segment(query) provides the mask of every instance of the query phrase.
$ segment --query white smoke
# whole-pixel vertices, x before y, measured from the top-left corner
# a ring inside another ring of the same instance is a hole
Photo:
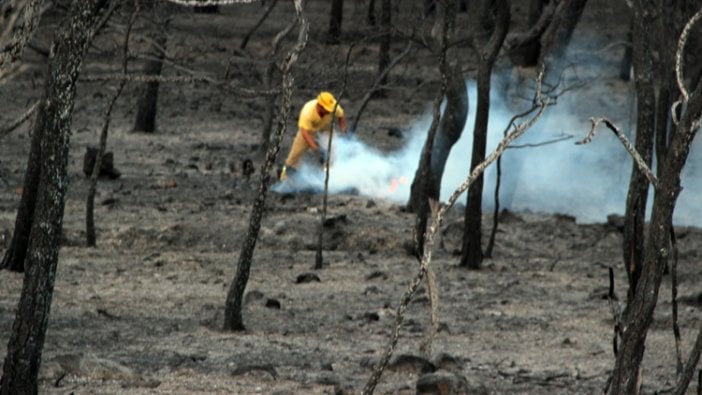
[[[603,128],[589,145],[575,145],[590,129],[589,116],[608,116],[625,131],[631,130],[632,109],[627,103],[626,96],[620,98],[617,106],[602,101],[602,92],[592,87],[582,91],[574,91],[560,98],[558,104],[549,108],[540,121],[512,144],[515,148],[507,150],[502,159],[500,207],[516,211],[570,214],[582,223],[603,222],[609,214],[623,214],[632,161],[622,145],[612,133]],[[431,120],[430,110],[426,110],[404,133],[404,146],[397,151],[386,152],[373,148],[353,135],[336,134],[334,139],[333,162],[330,174],[329,188],[331,193],[356,192],[364,196],[391,200],[403,204],[407,202],[411,184]],[[465,179],[469,169],[476,102],[475,84],[470,80],[467,84],[469,96],[469,116],[461,138],[454,146],[448,159],[442,183],[442,199],[446,199]],[[679,199],[674,220],[677,225],[696,225],[699,221],[695,211],[700,207],[702,192],[702,171],[698,145],[694,143],[683,180],[684,190]],[[488,137],[488,153],[493,150],[502,138],[505,127],[514,114],[522,112],[526,107],[509,109],[501,97],[498,84],[493,84]],[[320,166],[305,164],[300,169],[301,181],[306,187],[319,190],[323,188],[324,174]],[[486,170],[483,201],[485,210],[493,210],[496,169],[494,164]],[[562,138],[570,134],[570,139],[548,144],[542,143]],[[465,196],[458,201],[465,202]]]

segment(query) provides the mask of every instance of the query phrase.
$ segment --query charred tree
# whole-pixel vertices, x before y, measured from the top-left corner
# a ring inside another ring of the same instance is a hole
[[[242,315],[243,297],[248,280],[254,251],[260,228],[260,224],[264,211],[271,170],[277,156],[291,110],[291,100],[293,85],[291,70],[299,55],[306,45],[309,29],[309,24],[303,13],[302,0],[294,0],[298,20],[300,25],[297,43],[287,55],[281,67],[282,79],[282,94],[278,119],[274,137],[268,149],[265,162],[262,168],[258,194],[254,202],[246,237],[240,253],[235,276],[229,288],[225,303],[224,330],[241,331],[245,329]]]
[[[619,76],[621,80],[625,81],[629,81],[631,77],[632,69],[633,45],[633,38],[632,34],[633,28],[633,17],[632,19],[632,23],[627,34],[626,46],[620,63],[620,67]]]
[[[633,50],[632,57],[633,61],[637,108],[637,114],[635,147],[646,163],[650,168],[652,160],[655,120],[655,98],[652,44],[654,22],[652,13],[655,8],[654,1],[644,0],[637,2],[634,10],[633,29]],[[625,209],[625,220],[623,240],[623,255],[629,282],[628,300],[632,300],[641,271],[644,245],[643,234],[649,186],[649,181],[634,162],[631,174]]]
[[[6,357],[4,362],[0,395],[35,394],[39,391],[37,380],[52,298],[60,245],[67,179],[67,170],[71,117],[75,95],[75,85],[83,58],[91,38],[91,32],[100,11],[107,1],[89,0],[80,0],[72,3],[70,13],[57,32],[49,62],[47,81],[39,117],[42,121],[36,123],[36,135],[41,135],[38,151],[34,153],[36,163],[27,167],[37,167],[36,195],[31,196],[23,195],[24,200],[32,197],[34,209],[27,221],[31,223],[26,252],[26,273]]]
[[[330,20],[328,33],[327,38],[327,44],[338,44],[340,41],[341,31],[343,16],[343,0],[332,0],[331,3]]]
[[[157,21],[154,27],[152,40],[148,51],[149,59],[144,63],[143,73],[148,76],[160,77],[162,71],[167,41],[167,29],[170,18],[165,15],[167,5],[163,4],[153,4],[152,7],[154,19]],[[134,131],[148,133],[153,133],[156,129],[157,107],[159,87],[160,86],[158,78],[151,81],[143,82],[139,90],[139,96],[137,100],[137,110],[134,127]]]
[[[118,88],[112,97],[109,104],[104,118],[103,125],[100,133],[98,146],[95,152],[93,167],[90,170],[88,191],[86,201],[86,245],[89,247],[95,247],[97,238],[95,225],[94,206],[95,198],[97,191],[98,179],[106,160],[106,146],[112,111],[127,82],[125,78],[118,83]],[[133,11],[128,23],[125,35],[122,54],[122,72],[125,76],[128,71],[129,42],[133,25],[136,18],[140,10],[139,2],[135,1]]]
[[[460,136],[466,121],[468,101],[466,89],[455,52],[448,51],[447,44],[452,34],[457,6],[455,0],[439,1],[438,5],[442,10],[434,25],[442,28],[433,30],[441,35],[434,38],[439,54],[439,68],[442,79],[442,88],[434,104],[434,117],[425,143],[422,150],[420,161],[411,186],[411,192],[408,204],[408,209],[417,214],[414,231],[415,242],[413,247],[417,256],[421,256],[424,243],[424,235],[430,211],[429,203],[431,199],[439,201],[441,180],[450,149]],[[440,113],[440,104],[445,94],[447,106],[442,117]],[[452,63],[448,57],[453,57]]]
[[[478,55],[477,105],[473,136],[473,143],[470,167],[471,171],[485,160],[490,100],[490,91],[492,71],[496,59],[507,33],[510,17],[510,6],[507,0],[482,0],[471,3],[469,12],[473,29],[473,45]],[[482,211],[483,177],[481,174],[468,189],[467,203],[465,213],[463,245],[462,246],[461,266],[472,269],[479,269],[482,263],[483,253],[481,244],[482,234]]]
[[[616,360],[608,393],[613,394],[635,394],[640,388],[640,366],[643,358],[648,330],[652,322],[662,279],[673,247],[671,237],[673,229],[672,218],[677,198],[681,191],[680,178],[689,153],[691,144],[699,128],[702,115],[702,84],[697,77],[689,80],[682,75],[683,68],[676,64],[677,86],[681,99],[680,106],[674,106],[676,127],[669,130],[656,130],[656,139],[665,145],[657,149],[658,167],[657,172],[659,176],[654,195],[650,223],[635,269],[634,282],[629,285],[635,289],[629,291],[621,344]],[[643,52],[654,59],[652,48],[657,45],[655,40],[664,37],[670,37],[671,32],[677,32],[675,20],[681,15],[670,14],[671,9],[678,11],[682,8],[670,7],[654,0],[637,0],[634,6],[634,67],[637,89],[643,68],[637,65],[642,61],[639,46],[644,46]],[[684,393],[700,355],[700,332],[695,346],[683,370],[685,374],[678,377],[675,393]],[[670,70],[664,70],[675,63],[665,59],[673,52],[666,49],[657,54],[660,60],[659,67],[653,77],[655,86],[656,73],[662,79],[670,78]],[[702,19],[702,9],[690,21],[683,31],[678,50],[684,50],[685,40],[695,22]],[[653,109],[647,111],[656,112],[655,89],[643,85],[644,92],[653,97],[646,104]],[[638,29],[651,30],[642,37],[650,41],[636,42]],[[658,18],[671,18],[666,21],[651,21],[654,15]],[[644,66],[654,70],[649,64],[652,59],[644,59]],[[626,244],[623,252],[637,247],[630,242],[629,249]],[[675,62],[682,62],[683,54],[677,54]],[[644,239],[644,230],[635,235],[640,239]],[[646,120],[654,125],[660,125],[657,121]],[[691,85],[693,92],[688,92],[686,85]],[[658,98],[666,96],[659,89]],[[633,261],[624,261],[628,265]]]
[[[653,319],[653,313],[657,304],[658,294],[670,251],[671,219],[679,193],[682,189],[680,183],[681,174],[688,156],[691,144],[699,128],[699,121],[702,116],[702,84],[698,83],[690,96],[686,109],[682,115],[676,133],[672,135],[665,161],[661,165],[659,183],[654,199],[650,226],[646,242],[640,276],[633,299],[628,306],[628,311],[625,321],[621,344],[614,368],[609,394],[633,394],[638,390],[639,371],[645,348],[647,333]]]
[[[587,0],[561,0],[556,7],[553,19],[544,33],[541,40],[541,51],[539,61],[540,64],[544,64],[546,68],[545,81],[548,87],[555,87],[560,80],[561,75],[565,67],[565,57],[566,51],[578,22],[586,5]]]
[[[37,192],[39,188],[40,168],[42,160],[41,149],[41,144],[46,126],[45,115],[42,102],[37,112],[37,117],[34,123],[29,155],[27,165],[25,172],[21,198],[16,217],[14,230],[10,245],[3,258],[0,268],[18,272],[24,272],[25,268],[25,259],[27,252],[30,232],[32,224],[36,204]]]

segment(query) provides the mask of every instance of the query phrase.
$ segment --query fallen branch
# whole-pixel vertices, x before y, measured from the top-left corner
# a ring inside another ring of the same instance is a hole
[[[577,145],[582,145],[590,143],[595,134],[600,123],[604,123],[619,139],[630,154],[640,169],[655,188],[658,188],[658,180],[651,170],[640,155],[632,145],[621,130],[609,120],[606,118],[602,117],[600,118],[591,118],[592,128],[584,139],[575,143]]]
[[[404,315],[408,305],[423,279],[431,262],[434,242],[436,234],[448,210],[455,204],[457,200],[479,176],[483,173],[485,169],[502,155],[511,142],[523,134],[541,118],[548,104],[547,100],[543,99],[541,93],[543,74],[542,69],[537,78],[535,102],[539,104],[539,110],[532,118],[518,125],[502,140],[494,151],[487,156],[485,160],[475,167],[471,173],[449,198],[446,204],[441,207],[434,216],[425,238],[423,253],[418,272],[416,273],[396,310],[394,327],[386,351],[363,389],[362,394],[367,395],[372,394],[396,347],[399,336],[399,331],[404,319]]]

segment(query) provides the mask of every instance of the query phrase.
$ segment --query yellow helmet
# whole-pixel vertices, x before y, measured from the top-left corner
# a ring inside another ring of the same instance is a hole
[[[318,104],[322,106],[326,111],[331,112],[333,111],[336,103],[336,100],[332,94],[328,92],[324,91],[318,95],[317,100]]]

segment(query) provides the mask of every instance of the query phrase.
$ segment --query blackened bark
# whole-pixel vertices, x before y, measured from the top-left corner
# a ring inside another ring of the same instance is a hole
[[[134,131],[140,132],[151,133],[155,132],[156,128],[157,109],[159,86],[159,80],[143,82],[139,89],[140,93],[137,102],[137,112],[135,122]],[[144,66],[144,74],[150,76],[160,76],[162,71],[165,54],[164,52],[167,44],[167,30],[168,19],[157,14],[165,12],[162,7],[157,5],[153,7],[156,19],[162,19],[161,26],[156,26],[154,30],[154,43],[149,50],[152,59],[147,60]]]
[[[578,22],[586,5],[587,0],[561,0],[556,9],[554,18],[542,37],[541,44],[541,51],[539,63],[545,65],[545,83],[549,86],[553,87],[557,85],[565,64],[565,54],[573,33]]]
[[[245,330],[242,313],[244,291],[248,281],[254,251],[260,228],[260,223],[263,215],[270,177],[271,170],[277,156],[291,110],[291,100],[293,85],[293,78],[291,74],[291,68],[306,45],[309,29],[309,24],[303,13],[302,6],[302,0],[294,0],[295,6],[300,27],[296,46],[289,52],[282,66],[282,94],[277,127],[266,156],[266,161],[262,168],[258,194],[254,201],[247,234],[239,256],[235,278],[230,285],[225,302],[225,313],[223,326],[224,330],[239,331]]]
[[[21,295],[5,360],[0,395],[34,394],[38,392],[38,374],[50,310],[59,252],[67,181],[67,169],[71,116],[75,95],[75,85],[84,54],[91,37],[91,31],[100,10],[107,1],[81,0],[73,3],[69,16],[58,31],[54,44],[53,56],[49,61],[49,72],[43,100],[44,104],[40,110],[43,114],[45,127],[40,146],[39,186],[37,192],[26,258],[26,271]]]
[[[381,0],[380,25],[381,35],[379,49],[379,53],[378,74],[382,75],[390,63],[391,31],[391,17],[392,9],[391,0]],[[383,88],[388,83],[387,74],[381,79],[380,84],[381,88],[375,92],[374,97],[385,97],[386,94]]]
[[[17,272],[24,272],[25,268],[25,259],[27,251],[31,226],[33,220],[39,183],[41,160],[42,156],[41,151],[41,143],[46,125],[45,124],[45,112],[43,101],[39,107],[33,129],[29,155],[25,173],[22,194],[16,217],[13,236],[9,247],[4,256],[0,265],[0,269],[5,269]]]
[[[331,0],[331,6],[330,21],[327,40],[327,43],[332,44],[336,44],[340,42],[341,29],[342,25],[343,15],[343,0]]]
[[[459,69],[453,68],[449,65],[447,56],[456,56],[447,54],[447,44],[452,32],[455,20],[456,0],[441,4],[442,10],[441,17],[436,20],[435,25],[441,27],[433,29],[440,37],[434,37],[439,55],[439,69],[442,81],[441,89],[434,102],[433,109],[433,118],[421,155],[417,170],[411,186],[411,193],[407,208],[416,214],[413,251],[419,259],[423,253],[424,239],[430,208],[429,199],[438,199],[440,186],[441,175],[432,175],[432,171],[441,168],[442,173],[445,162],[445,157],[442,165],[432,168],[434,151],[434,147],[442,121],[440,111],[440,106],[444,96],[459,77],[451,74],[459,73]],[[443,144],[448,144],[454,133],[460,134],[462,130],[452,130],[449,118],[457,119],[460,115],[449,114],[445,111],[445,129],[440,133],[447,133],[446,138],[441,138]],[[453,91],[455,95],[451,99],[457,106],[459,91],[454,85]],[[450,151],[450,146],[441,148]],[[438,186],[431,185],[438,180]],[[466,86],[461,81],[464,91]],[[442,160],[437,159],[437,163]]]
[[[676,202],[681,190],[680,177],[689,153],[691,144],[699,128],[695,124],[702,116],[702,84],[698,83],[690,99],[679,123],[677,132],[671,136],[670,145],[665,162],[661,164],[661,175],[654,199],[651,220],[640,278],[636,286],[635,296],[629,305],[621,344],[614,368],[609,394],[633,394],[637,389],[640,364],[643,358],[647,333],[653,318],[653,313],[657,304],[658,294],[670,251],[670,238],[671,220]]]
[[[540,55],[541,45],[540,41],[541,33],[529,41],[523,44],[522,46],[510,48],[510,57],[515,65],[526,67],[532,67],[537,64]],[[528,19],[528,25],[531,27],[536,25],[543,13],[544,7],[548,2],[548,0],[530,0],[529,4]],[[515,56],[518,52],[519,56]],[[543,33],[544,29],[540,32]]]
[[[635,147],[646,163],[650,167],[652,159],[656,106],[655,99],[653,59],[652,48],[653,28],[655,21],[653,20],[654,0],[642,0],[638,1],[634,11],[633,32],[633,62],[637,101],[637,118]],[[641,272],[644,244],[644,226],[649,185],[649,181],[634,162],[630,180],[625,209],[625,220],[623,240],[623,256],[629,282],[628,301],[632,301]]]
[[[490,90],[492,70],[498,54],[507,33],[510,17],[510,8],[507,0],[494,0],[494,7],[488,7],[490,0],[482,0],[480,4],[472,5],[470,10],[473,29],[474,47],[478,53],[477,107],[473,135],[473,143],[470,167],[471,171],[485,160],[490,100]],[[481,174],[469,188],[465,213],[463,246],[460,266],[472,269],[479,269],[482,263],[483,253],[481,244],[482,234],[482,211],[483,175]],[[494,23],[486,25],[479,23],[476,19],[481,17],[488,8],[494,11]],[[495,28],[490,32],[483,29],[491,25]]]
[[[627,37],[626,46],[620,64],[619,78],[624,81],[629,81],[631,76],[633,49],[633,37],[632,33],[633,29],[633,19],[632,21],[632,25],[627,33]]]

